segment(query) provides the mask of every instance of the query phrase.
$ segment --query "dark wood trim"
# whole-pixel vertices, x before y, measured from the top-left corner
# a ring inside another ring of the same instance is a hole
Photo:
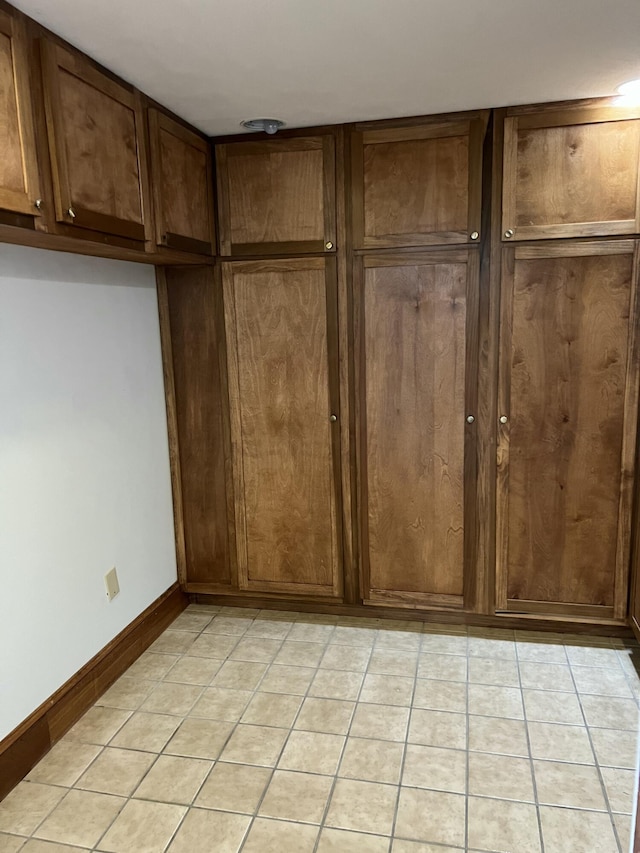
[[[137,617],[16,728],[0,742],[0,801],[11,790],[112,684],[174,620],[187,605],[188,598],[176,582]]]
[[[213,243],[193,238],[170,232],[162,233],[159,243],[168,248],[191,253],[205,255],[213,255]]]

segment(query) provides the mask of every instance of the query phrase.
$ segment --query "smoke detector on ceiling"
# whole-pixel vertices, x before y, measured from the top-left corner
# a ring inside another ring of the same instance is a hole
[[[270,135],[274,135],[277,131],[285,126],[285,122],[278,119],[270,118],[258,118],[242,121],[241,125],[246,128],[251,130],[262,131]]]

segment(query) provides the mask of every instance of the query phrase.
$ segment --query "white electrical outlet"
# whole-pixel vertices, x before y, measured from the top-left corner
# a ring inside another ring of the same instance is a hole
[[[107,592],[107,597],[110,602],[119,593],[120,589],[117,574],[115,566],[106,574],[104,579]]]

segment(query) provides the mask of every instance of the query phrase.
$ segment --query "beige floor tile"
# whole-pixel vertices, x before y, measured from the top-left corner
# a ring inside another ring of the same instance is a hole
[[[273,639],[250,637],[244,636],[235,647],[230,656],[230,660],[235,660],[251,662],[271,663],[282,646],[282,641]]]
[[[230,616],[219,612],[204,629],[204,633],[216,634],[218,635],[239,637],[243,635],[253,623],[254,620],[252,616],[248,616],[244,617],[239,615]]]
[[[95,705],[118,708],[124,710],[137,710],[150,693],[156,686],[156,682],[137,678],[131,678],[127,676],[121,676],[98,700]]]
[[[250,830],[245,843],[242,849],[243,853],[312,853],[318,834],[318,827],[268,819],[260,818],[255,820]]]
[[[126,676],[148,680],[157,681],[161,680],[180,658],[178,654],[172,654],[156,653],[147,651],[126,670]]]
[[[136,800],[129,800],[99,844],[97,849],[111,853],[158,853],[165,850],[187,810],[182,806]]]
[[[0,833],[0,853],[18,853],[25,843],[26,839],[25,837]]]
[[[189,650],[189,655],[194,656],[224,660],[227,658],[239,640],[238,636],[223,634],[202,633],[195,641]]]
[[[273,726],[287,729],[291,727],[303,701],[301,696],[271,693],[255,693],[242,717],[242,723],[247,724]]]
[[[105,794],[75,790],[71,790],[34,833],[36,837],[57,842],[91,848],[95,845],[126,803],[125,799]]]
[[[397,788],[393,786],[339,778],[335,785],[325,823],[330,827],[387,835],[391,833],[397,797]]]
[[[399,839],[394,839],[392,847],[392,853],[458,853],[464,848],[429,844]]]
[[[476,751],[528,757],[529,753],[526,725],[523,721],[479,716],[469,716],[469,750]]]
[[[132,712],[101,706],[94,706],[88,710],[64,737],[65,742],[75,741],[84,743],[106,745],[130,717]]]
[[[418,652],[422,644],[422,624],[415,622],[407,622],[403,628],[391,628],[387,623],[391,620],[385,620],[383,623],[376,640],[376,647],[393,649],[405,651],[411,651]]]
[[[418,665],[418,677],[422,679],[433,679],[460,682],[467,682],[467,658],[462,656],[439,654],[424,653],[420,655]]]
[[[0,803],[0,831],[25,835],[32,833],[41,822],[60,802],[67,792],[62,788],[41,784],[22,781]]]
[[[563,806],[585,809],[606,810],[606,806],[599,775],[595,766],[544,761],[533,761],[539,803],[546,805]]]
[[[197,634],[190,632],[167,629],[154,642],[150,647],[150,650],[155,653],[181,654],[186,653],[197,638]]]
[[[366,674],[359,700],[366,703],[402,706],[410,706],[414,687],[414,679],[409,677],[372,674]]]
[[[370,658],[368,670],[369,673],[398,676],[404,676],[413,679],[416,673],[418,660],[418,655],[417,651],[413,652],[399,650],[376,646],[373,650]]]
[[[402,786],[426,788],[455,793],[466,793],[467,752],[463,751],[407,744],[402,779]]]
[[[247,630],[245,636],[248,637],[259,637],[267,639],[284,640],[292,627],[293,623],[286,618],[286,613],[282,619],[264,619],[261,613],[260,616],[254,620]]]
[[[638,730],[639,717],[637,704],[633,699],[629,699],[589,695],[582,695],[580,699],[587,723],[590,727],[599,727],[615,729],[623,729],[634,731]]]
[[[470,797],[468,805],[468,845],[470,849],[474,848],[507,853],[537,853],[541,850],[539,830],[536,807],[529,804]]]
[[[180,726],[165,748],[165,753],[195,758],[210,759],[217,759],[224,747],[234,727],[231,723],[205,719],[187,718]]]
[[[338,773],[339,777],[393,784],[399,784],[404,748],[404,743],[388,741],[349,737],[346,742]]]
[[[545,853],[618,853],[618,847],[614,834],[610,816],[605,813],[592,812],[542,806],[540,812]]]
[[[599,667],[573,666],[572,670],[578,692],[584,694],[603,695],[624,698],[632,698],[633,695],[622,669],[618,666],[615,670]]]
[[[182,716],[188,713],[202,693],[202,687],[198,685],[164,682],[160,682],[141,706],[141,710],[146,712],[178,715]]]
[[[516,650],[515,641],[511,639],[501,639],[490,637],[475,636],[470,632],[468,639],[468,652],[470,657],[478,657],[493,658],[516,661]]]
[[[194,799],[212,766],[212,762],[204,760],[161,755],[132,795],[138,799],[154,800],[160,802],[190,805]]]
[[[321,624],[308,621],[297,621],[292,627],[287,637],[288,640],[293,641],[318,642],[325,644],[330,640],[335,628],[334,624]]]
[[[163,680],[167,682],[176,682],[204,686],[209,684],[222,665],[222,661],[211,658],[184,656],[166,673]]]
[[[409,742],[423,745],[444,747],[456,749],[466,749],[467,725],[466,715],[446,712],[413,709],[411,716],[408,738]]]
[[[175,716],[138,712],[133,714],[110,742],[110,746],[116,746],[126,748],[159,752],[163,749],[180,724],[181,718]]]
[[[91,763],[98,756],[102,749],[100,745],[80,743],[64,739],[54,746],[27,775],[27,780],[44,784],[62,785],[69,787],[73,785]]]
[[[336,628],[330,639],[330,645],[344,645],[372,649],[377,636],[377,627],[354,626],[339,624]],[[361,620],[370,622],[375,623],[375,620]]]
[[[335,734],[347,734],[356,703],[340,700],[308,697],[304,701],[296,722],[294,728],[302,730]]]
[[[522,687],[524,688],[575,693],[575,689],[569,665],[523,661],[519,664]]]
[[[283,729],[239,724],[234,731],[221,756],[222,761],[273,767],[276,764],[287,737],[288,732]]]
[[[324,669],[331,669],[341,671],[345,671],[364,672],[367,668],[371,655],[371,649],[368,647],[362,647],[338,645],[328,645],[320,663],[320,667]]]
[[[312,773],[331,775],[336,773],[345,740],[343,736],[330,734],[300,731],[293,731],[290,735],[278,765],[279,769],[297,770]]]
[[[469,757],[469,795],[482,796],[526,802],[535,802],[530,761],[527,759],[493,754],[477,753],[471,753]]]
[[[593,728],[590,731],[594,749],[599,765],[635,769],[637,760],[637,732]]]
[[[206,689],[191,710],[190,716],[230,722],[237,722],[241,717],[253,695],[253,691],[247,690],[226,689],[217,687],[211,687]]]
[[[355,737],[370,738],[393,741],[404,741],[406,737],[409,715],[409,708],[393,706],[386,706],[358,703],[353,718],[350,734]]]
[[[260,816],[317,824],[321,822],[334,780],[328,776],[280,770],[276,770],[259,809]]]
[[[634,825],[632,820],[629,815],[623,814],[613,814],[613,819],[620,843],[621,848],[624,853],[630,849],[631,845],[631,839],[632,827],[634,830]]]
[[[256,810],[271,777],[271,772],[269,768],[246,765],[217,762],[213,768],[196,799],[196,805],[200,807],[253,814]]]
[[[385,837],[329,828],[324,828],[321,832],[317,853],[388,853],[389,847],[389,838]]]
[[[561,723],[573,725],[583,725],[584,722],[579,700],[575,693],[557,692],[542,690],[524,689],[523,696],[527,720],[531,721]]]
[[[618,659],[617,650],[613,648],[602,648],[568,645],[566,647],[567,657],[572,665],[598,667],[611,667],[616,669],[619,664]]]
[[[309,695],[327,698],[354,700],[358,698],[364,678],[364,674],[360,672],[330,670],[332,669],[320,669],[315,676],[309,690]]]
[[[298,666],[289,666],[272,664],[258,688],[262,692],[268,692],[301,695],[305,694],[316,672],[313,668]]]
[[[85,773],[80,778],[76,784],[76,788],[127,797],[130,796],[154,761],[156,756],[147,752],[111,747],[106,747]]]
[[[281,665],[317,667],[325,651],[326,647],[323,643],[303,642],[284,642],[275,658],[275,663]]]
[[[425,633],[423,636],[421,649],[423,653],[430,653],[468,656],[468,638],[466,635],[439,633]]]
[[[25,847],[20,847],[20,853],[81,853],[89,848],[80,848],[76,846],[63,845],[52,842],[36,839],[32,839],[26,842]],[[0,842],[0,851],[5,852]]]
[[[249,817],[242,815],[198,809],[191,809],[187,815],[175,836],[169,848],[168,853],[198,853],[202,851],[215,851],[215,853],[237,853],[246,834],[250,821]]]
[[[468,679],[470,683],[519,688],[520,684],[517,664],[515,660],[505,660],[498,658],[492,658],[470,657],[468,663]]]
[[[215,614],[202,612],[192,612],[187,610],[182,612],[171,624],[172,629],[178,630],[191,631],[199,633],[208,625]]]
[[[469,714],[493,716],[515,719],[524,719],[521,690],[515,688],[501,687],[475,684],[469,684]]]
[[[396,836],[405,839],[460,846],[465,844],[465,802],[466,798],[462,795],[415,788],[403,787],[400,792],[395,830]]]
[[[230,689],[255,690],[267,670],[267,664],[259,662],[249,662],[245,661],[227,660],[222,666],[211,682],[211,687]]]
[[[542,642],[538,641],[538,634],[535,641],[520,641],[519,636],[519,632],[516,632],[516,640],[517,656],[520,662],[529,661],[544,663],[567,664],[567,657],[564,646],[560,643]]]
[[[434,710],[452,711],[466,713],[467,707],[467,688],[465,684],[427,679],[417,679],[413,702],[413,707]]]
[[[611,810],[618,813],[631,814],[633,810],[636,773],[636,770],[604,767],[601,770]]]
[[[546,723],[530,722],[528,726],[532,758],[587,764],[594,764],[594,758],[586,728],[584,727]]]

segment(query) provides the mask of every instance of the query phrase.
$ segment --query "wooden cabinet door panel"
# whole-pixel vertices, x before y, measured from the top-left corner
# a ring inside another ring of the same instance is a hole
[[[200,136],[154,108],[150,108],[149,115],[151,165],[157,244],[180,250],[206,254],[214,254],[215,239],[213,213],[213,195],[210,144]]]
[[[476,390],[473,348],[467,349],[467,340],[474,341],[477,310],[478,260],[476,252],[459,251],[418,256],[365,256],[361,270],[360,411],[361,447],[360,451],[363,554],[366,600],[398,605],[463,607],[466,592],[465,563],[469,545],[464,538],[472,506],[475,428],[464,421],[467,413],[475,409]]]
[[[35,203],[40,194],[28,66],[26,50],[26,36],[22,18],[0,9],[0,208],[14,212],[35,215],[39,215]]]
[[[48,41],[42,41],[45,101],[56,205],[56,218],[60,222],[143,241],[146,237],[147,179],[141,103],[138,95],[99,71],[87,60]]]
[[[340,482],[336,467],[339,456],[338,425],[330,420],[331,413],[337,414],[336,291],[335,265],[332,259],[311,259],[228,263],[223,266],[224,292],[227,333],[239,575],[241,589],[332,596],[341,595],[340,551],[341,541],[336,485]]]
[[[225,255],[274,254],[286,252],[304,252],[317,253],[334,250],[336,237],[335,186],[335,137],[329,133],[321,136],[233,143],[216,146],[218,177],[221,253]]]
[[[401,127],[373,127],[356,131],[352,136],[352,170],[354,190],[353,213],[354,244],[358,248],[393,247],[472,242],[471,233],[480,234],[482,147],[486,118],[443,121]]]
[[[505,252],[503,271],[499,414],[509,420],[499,428],[498,459],[498,610],[622,619],[626,614],[629,550],[631,487],[633,478],[638,396],[637,307],[636,291],[637,261],[633,241],[614,243],[523,248]]]
[[[611,107],[566,109],[506,117],[505,123],[503,210],[503,232],[513,240],[523,240],[562,237],[598,236],[631,234],[640,231],[640,111]]]

